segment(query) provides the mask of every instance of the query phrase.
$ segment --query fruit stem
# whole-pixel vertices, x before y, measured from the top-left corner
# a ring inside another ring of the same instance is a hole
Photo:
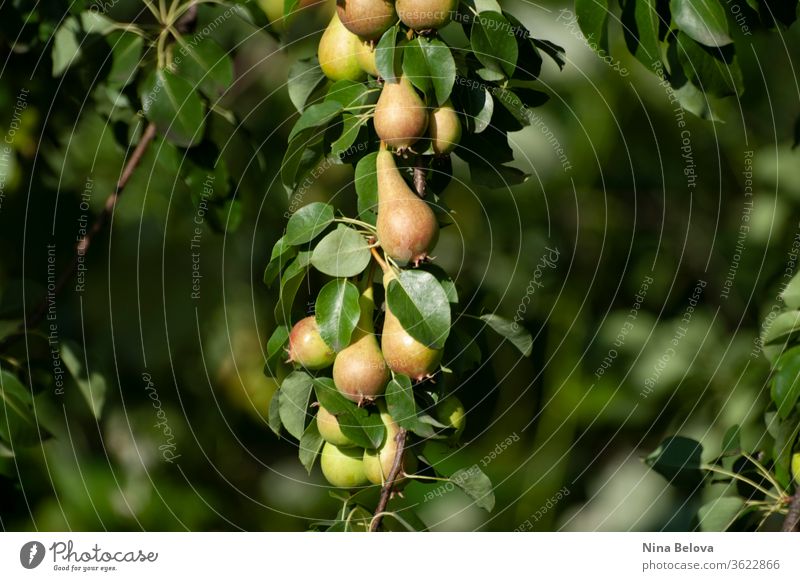
[[[380,255],[375,246],[371,246],[370,250],[375,261],[380,267],[385,274],[390,268]]]
[[[370,532],[376,532],[379,528],[396,482],[402,470],[407,432],[406,428],[400,428],[395,438],[397,445],[396,452],[392,466],[385,483],[382,488],[379,502],[376,508],[370,527]]]

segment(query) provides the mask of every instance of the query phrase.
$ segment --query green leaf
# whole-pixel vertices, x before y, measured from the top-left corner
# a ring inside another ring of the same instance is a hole
[[[265,367],[265,374],[269,377],[276,377],[278,365],[286,358],[286,351],[285,347],[287,344],[290,331],[288,325],[279,325],[274,330],[267,343],[267,359]]]
[[[342,128],[342,132],[339,138],[335,142],[331,144],[331,155],[338,157],[342,157],[352,152],[354,142],[358,139],[361,129],[368,123],[368,118],[347,113],[343,115]]]
[[[360,317],[359,292],[356,286],[344,279],[336,279],[326,284],[318,294],[315,305],[315,314],[318,327],[323,340],[337,353],[349,345],[352,333],[356,327]]]
[[[778,415],[782,419],[787,419],[794,409],[795,405],[800,397],[800,345],[788,350],[779,357],[775,365],[775,372],[772,380],[771,397],[777,408]]]
[[[398,319],[403,327],[413,338],[434,349],[443,348],[450,330],[451,316],[448,297],[441,285],[431,273],[419,270],[403,270],[395,280],[391,281],[387,290],[387,302],[392,312]]]
[[[399,29],[397,25],[389,28],[381,37],[376,46],[375,53],[375,57],[376,67],[380,76],[386,81],[393,82],[396,78],[397,62],[399,59],[399,53],[397,49],[397,37]]]
[[[679,436],[672,436],[665,439],[654,452],[645,458],[645,463],[665,478],[672,484],[682,488],[693,489],[702,481],[703,475],[700,468],[701,464],[702,448],[701,444],[694,440]]]
[[[282,236],[274,245],[272,251],[270,261],[265,269],[263,277],[263,282],[270,288],[275,279],[292,258],[297,255],[297,249],[286,242],[286,236]]]
[[[723,438],[722,447],[722,455],[729,455],[741,453],[741,442],[740,444],[741,428],[739,425],[734,425],[727,430]]]
[[[319,202],[314,202],[301,208],[292,215],[288,222],[285,238],[285,243],[294,246],[306,243],[312,240],[324,231],[334,221],[334,209],[330,204]]]
[[[512,27],[501,13],[490,11],[484,11],[474,18],[470,35],[471,44],[475,55],[481,63],[491,71],[503,74],[508,77],[513,76],[518,56],[518,48],[515,36],[512,32]]]
[[[275,308],[275,319],[280,322],[291,320],[291,309],[294,298],[307,272],[311,257],[311,251],[305,251],[298,253],[297,257],[288,266],[281,277],[279,298]]]
[[[782,292],[781,297],[788,308],[795,309],[800,309],[800,273],[796,273],[792,278]]]
[[[299,443],[299,458],[302,464],[310,475],[317,458],[323,446],[324,441],[319,432],[315,416],[304,431]]]
[[[318,128],[327,124],[341,113],[343,108],[342,104],[336,101],[324,101],[324,102],[313,105],[306,109],[291,130],[288,141],[292,141],[298,134],[307,129]]]
[[[483,86],[483,83],[475,79],[465,79],[463,83],[459,83],[456,87],[457,99],[460,109],[464,111],[467,124],[467,130],[471,133],[477,134],[482,132],[490,125],[494,110],[494,100],[488,89]]]
[[[290,99],[298,112],[303,112],[310,96],[313,94],[316,89],[325,83],[326,78],[319,65],[317,57],[299,60],[292,64],[289,70],[287,85]]]
[[[199,40],[192,40],[188,42],[182,39],[178,41],[174,51],[172,62],[175,66],[177,74],[189,81],[212,99],[219,97],[232,84],[234,76],[233,63],[222,47],[217,44],[213,39],[202,35]]]
[[[800,334],[800,310],[794,310],[782,313],[775,318],[765,333],[763,341],[765,345],[788,345],[794,342]]]
[[[356,107],[365,105],[370,95],[367,85],[363,83],[347,80],[340,80],[333,84],[329,89],[324,100],[338,102],[344,108]]]
[[[204,109],[203,103],[189,82],[164,69],[152,72],[142,85],[140,96],[146,117],[156,125],[160,133],[177,146],[189,147],[198,143],[202,140],[205,126]]]
[[[4,370],[0,370],[0,438],[9,444],[12,450],[16,447],[32,445],[39,441],[39,429],[31,408],[33,403],[30,391],[12,374]]]
[[[607,0],[575,0],[574,6],[578,24],[586,39],[591,44],[593,43],[596,48],[608,51],[608,44],[607,25],[609,10]]]
[[[625,39],[628,50],[643,64],[651,70],[656,61],[664,61],[663,49],[659,36],[660,19],[657,6],[657,0],[626,0],[624,4],[621,19]]]
[[[53,38],[53,44],[51,52],[52,64],[52,75],[56,77],[60,76],[73,64],[78,61],[81,55],[81,48],[78,36],[80,29],[78,20],[74,17],[69,17],[64,22],[56,31]]]
[[[431,273],[437,280],[442,287],[448,299],[448,302],[452,304],[458,304],[459,300],[455,283],[448,273],[444,269],[437,265],[432,263],[429,263],[421,265],[420,269]]]
[[[280,405],[279,401],[280,397],[280,390],[276,390],[270,402],[268,412],[268,424],[270,428],[280,438],[282,425],[279,411]]]
[[[385,426],[377,413],[370,414],[365,408],[358,407],[355,403],[347,399],[338,391],[330,378],[316,378],[314,382],[314,387],[317,398],[321,406],[336,417],[342,433],[357,445],[366,448],[375,449],[381,446],[385,437]]]
[[[700,529],[704,532],[721,532],[726,531],[737,518],[745,507],[744,500],[738,497],[721,497],[703,505],[698,511],[698,516]]]
[[[366,239],[354,229],[340,224],[336,230],[325,236],[315,248],[310,263],[319,271],[330,276],[346,278],[355,276],[363,271],[367,266],[371,257],[369,246]]]
[[[689,80],[702,91],[718,97],[740,95],[743,91],[743,77],[736,58],[733,46],[718,48],[708,48],[695,41],[681,31],[677,37],[678,58],[684,73]]]
[[[376,168],[377,152],[372,152],[361,159],[356,165],[354,179],[354,183],[358,199],[359,216],[363,218],[367,215],[373,216],[373,224],[378,201],[377,194],[377,172]]]
[[[670,0],[670,9],[673,21],[681,31],[699,43],[711,47],[720,47],[733,42],[728,33],[728,25],[724,8],[718,0]]]
[[[495,503],[495,498],[491,481],[480,469],[476,464],[467,469],[460,469],[455,472],[449,477],[451,482],[457,486],[475,501],[475,505],[489,512],[493,510]]]
[[[510,321],[502,317],[492,314],[488,314],[480,317],[480,319],[487,323],[494,331],[511,342],[524,356],[528,357],[532,354],[533,339],[530,333],[523,327],[514,321]]]
[[[300,440],[305,430],[305,422],[308,415],[309,400],[313,386],[313,378],[302,371],[294,371],[285,378],[279,390],[279,413],[281,422],[289,434]]]
[[[122,87],[126,86],[134,79],[140,63],[144,39],[140,36],[133,33],[121,31],[111,33],[108,37],[108,41],[111,45],[113,60],[112,67],[108,77],[108,82],[117,87]]]
[[[408,377],[403,375],[396,375],[387,386],[385,397],[389,413],[398,425],[424,438],[434,437],[436,433],[433,426],[420,420],[415,401],[412,383]]]
[[[85,356],[82,350],[72,342],[66,341],[61,344],[61,358],[80,390],[93,416],[98,420],[101,416],[107,392],[107,386],[104,377],[98,372],[88,373],[85,364]]]
[[[284,186],[293,191],[298,182],[322,160],[324,145],[324,132],[314,128],[310,128],[299,133],[294,139],[290,141],[281,164],[281,179]]]
[[[456,65],[450,50],[448,46],[438,39],[428,40],[419,36],[403,47],[403,74],[422,92],[426,94],[433,93],[437,105],[443,105],[450,96],[456,78]]]

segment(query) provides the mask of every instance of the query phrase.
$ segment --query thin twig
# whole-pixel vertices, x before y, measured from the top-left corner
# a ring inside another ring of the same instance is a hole
[[[378,530],[384,515],[387,506],[399,476],[402,471],[404,453],[407,434],[407,429],[401,428],[395,436],[395,440],[397,444],[396,454],[390,471],[381,491],[380,499],[375,511],[370,527],[370,532],[374,532]]]
[[[413,179],[415,188],[417,193],[420,198],[425,198],[427,193],[427,183],[428,161],[426,157],[421,155],[417,155],[415,161],[414,171],[413,173],[414,177]]]
[[[794,532],[798,531],[798,525],[800,525],[800,487],[798,487],[790,503],[788,512],[783,522],[782,531],[785,532]]]
[[[53,294],[58,295],[72,278],[81,260],[87,253],[94,237],[105,227],[113,212],[119,198],[135,170],[141,161],[146,151],[156,134],[156,126],[151,122],[146,128],[130,158],[125,166],[113,192],[107,198],[103,209],[86,235],[77,243],[71,264],[61,275],[56,284]],[[23,331],[37,326],[46,313],[48,302],[46,298],[41,301],[31,317],[25,319],[20,327]]]

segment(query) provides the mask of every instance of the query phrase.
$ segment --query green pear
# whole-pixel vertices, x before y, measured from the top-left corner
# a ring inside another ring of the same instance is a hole
[[[457,10],[458,0],[396,0],[396,11],[401,21],[412,30],[419,31],[440,29],[451,21],[452,14]]]
[[[376,450],[364,450],[363,459],[364,470],[367,478],[371,483],[380,485],[384,484],[389,476],[397,454],[398,448],[396,437],[399,431],[399,427],[388,412],[385,404],[381,400],[378,404],[381,420],[386,428],[385,438],[381,446]],[[404,454],[401,475],[416,473],[418,465],[416,457],[406,449]],[[405,479],[397,479],[396,486],[402,487],[405,483]]]
[[[387,300],[384,324],[381,339],[381,344],[384,358],[391,370],[397,373],[409,376],[413,380],[419,381],[433,374],[441,361],[442,351],[428,347],[415,339],[404,329],[400,322],[390,309]],[[396,278],[395,274],[388,268],[383,277],[384,288],[388,291],[389,283]]]
[[[460,438],[466,426],[466,412],[464,406],[458,398],[452,395],[450,395],[439,401],[434,409],[434,413],[437,420],[449,428],[455,430],[449,439],[453,443],[457,442]]]
[[[335,81],[344,80],[359,81],[365,79],[365,74],[359,63],[357,54],[361,49],[359,38],[344,27],[335,13],[318,44],[318,56],[321,69],[328,78]]]
[[[402,76],[392,82],[385,82],[375,108],[373,121],[377,135],[387,146],[397,149],[405,149],[409,147],[425,135],[428,123],[428,111],[425,104],[420,97],[407,77]]]
[[[385,253],[402,265],[410,263],[417,264],[426,258],[437,242],[439,233],[439,226],[432,209],[410,189],[399,172],[392,153],[383,148],[378,154],[376,162],[378,189],[378,207],[377,230],[378,239]]]
[[[393,1],[385,0],[337,0],[337,13],[343,24],[349,31],[365,40],[377,39],[398,20]]]
[[[320,405],[316,417],[318,430],[322,438],[327,442],[340,447],[352,447],[357,445],[343,433],[337,417],[326,409]]]
[[[338,353],[334,362],[332,375],[336,387],[345,397],[359,404],[369,402],[384,393],[389,379],[389,372],[374,333],[373,317],[375,307],[373,289],[370,284],[362,293],[359,300],[361,311],[359,322],[352,336],[350,345]]]
[[[796,483],[800,486],[800,451],[793,454],[791,461],[791,468],[792,474]]]
[[[377,69],[375,58],[375,47],[373,41],[360,41],[360,47],[357,53],[357,58],[359,65],[364,72],[375,77],[380,77],[379,73]]]
[[[294,325],[289,336],[288,361],[308,370],[318,370],[326,368],[333,364],[336,356],[335,352],[324,341],[321,336],[314,316],[310,316],[303,319]]]
[[[453,151],[460,141],[462,133],[462,127],[458,116],[449,99],[441,106],[431,111],[428,128],[428,133],[433,151],[438,155],[448,155]]]
[[[341,488],[355,488],[368,484],[364,468],[363,457],[363,448],[342,448],[330,443],[325,443],[322,450],[320,461],[322,472],[328,482],[333,486]]]

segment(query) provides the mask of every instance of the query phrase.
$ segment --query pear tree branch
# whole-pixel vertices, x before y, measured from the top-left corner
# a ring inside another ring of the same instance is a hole
[[[370,532],[376,532],[379,528],[396,483],[396,482],[401,475],[407,435],[407,430],[401,427],[395,437],[397,445],[397,449],[391,469],[381,491],[380,499],[376,508],[374,514],[370,527]]]
[[[796,532],[800,523],[800,487],[798,487],[790,503],[788,512],[783,522],[782,532]]]

